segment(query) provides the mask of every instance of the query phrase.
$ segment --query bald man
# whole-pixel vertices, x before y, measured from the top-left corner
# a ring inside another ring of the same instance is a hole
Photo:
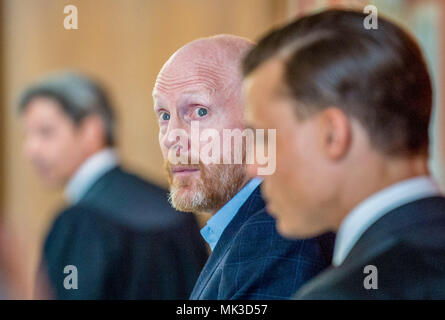
[[[191,299],[284,299],[289,297],[302,285],[330,264],[333,242],[332,233],[311,239],[294,241],[284,239],[276,232],[274,219],[267,213],[265,203],[260,194],[260,186],[262,179],[247,171],[248,134],[246,133],[240,150],[235,138],[230,138],[229,147],[224,142],[224,132],[246,132],[241,95],[242,78],[239,65],[243,56],[253,45],[247,39],[226,35],[220,35],[214,37],[196,40],[179,49],[164,65],[157,78],[153,92],[155,112],[159,120],[159,140],[170,184],[170,202],[176,209],[186,212],[206,213],[212,216],[200,232],[213,251],[191,294]],[[236,149],[242,151],[241,162],[235,160]]]

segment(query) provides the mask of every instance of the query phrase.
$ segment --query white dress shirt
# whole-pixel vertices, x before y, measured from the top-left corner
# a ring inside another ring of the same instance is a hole
[[[343,220],[338,231],[334,248],[333,265],[338,266],[342,263],[361,236],[368,228],[380,218],[392,210],[405,204],[431,196],[439,195],[440,191],[438,186],[432,178],[428,176],[420,176],[396,183],[372,195],[363,201],[350,212]]]
[[[102,176],[107,172],[117,166],[118,160],[116,153],[113,148],[106,148],[90,156],[79,168],[71,178],[65,189],[65,196],[70,203],[75,204],[82,198],[91,186]]]

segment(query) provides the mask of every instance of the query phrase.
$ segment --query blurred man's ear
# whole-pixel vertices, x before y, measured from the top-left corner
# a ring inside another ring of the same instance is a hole
[[[340,160],[347,155],[351,142],[352,133],[350,121],[346,114],[340,109],[333,106],[322,111],[320,115],[320,121],[322,133],[321,138],[322,147],[326,156],[332,160]]]
[[[106,146],[106,141],[105,126],[102,120],[99,116],[95,115],[91,115],[84,118],[81,123],[79,128],[86,147],[89,152],[95,152],[102,148]]]

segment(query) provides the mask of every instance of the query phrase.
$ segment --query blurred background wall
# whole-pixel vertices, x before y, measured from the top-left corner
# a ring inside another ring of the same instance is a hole
[[[398,20],[418,35],[427,53],[431,68],[434,72],[437,90],[443,86],[445,59],[443,54],[445,5],[442,0],[390,0],[380,1],[314,0],[36,0],[0,0],[0,140],[0,195],[3,223],[16,231],[26,250],[23,256],[26,269],[27,291],[30,297],[32,290],[33,277],[40,253],[42,241],[56,211],[63,203],[61,190],[49,190],[44,188],[23,156],[22,147],[23,132],[15,111],[17,95],[23,87],[48,72],[64,69],[76,69],[97,77],[105,84],[114,101],[120,124],[118,137],[120,154],[125,165],[158,184],[165,185],[162,163],[157,141],[158,131],[157,122],[152,111],[151,91],[156,75],[167,58],[178,48],[191,40],[220,33],[229,33],[256,39],[274,25],[281,24],[298,15],[333,6],[356,6],[362,9],[365,3],[374,3],[384,13]],[[444,128],[442,124],[443,113],[437,108],[435,114],[435,125],[432,130],[435,146],[433,166],[438,167],[437,174],[441,178],[440,165],[443,154],[441,144]],[[78,8],[79,30],[65,30],[63,26],[65,5],[73,4]],[[438,93],[436,108],[445,103]]]

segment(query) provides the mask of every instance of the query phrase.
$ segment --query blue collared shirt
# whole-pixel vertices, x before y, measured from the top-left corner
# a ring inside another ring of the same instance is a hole
[[[200,232],[204,239],[209,245],[212,251],[213,251],[224,230],[229,224],[232,220],[241,207],[247,200],[253,192],[262,182],[262,178],[255,177],[248,182],[240,191],[217,212],[207,222],[206,226],[203,227]]]
[[[437,195],[441,193],[438,186],[433,179],[427,176],[421,176],[405,180],[388,187],[374,194],[362,202],[351,211],[342,222],[338,231],[334,248],[333,265],[338,266],[343,263],[350,251],[365,231],[375,222],[391,210],[410,202]]]

